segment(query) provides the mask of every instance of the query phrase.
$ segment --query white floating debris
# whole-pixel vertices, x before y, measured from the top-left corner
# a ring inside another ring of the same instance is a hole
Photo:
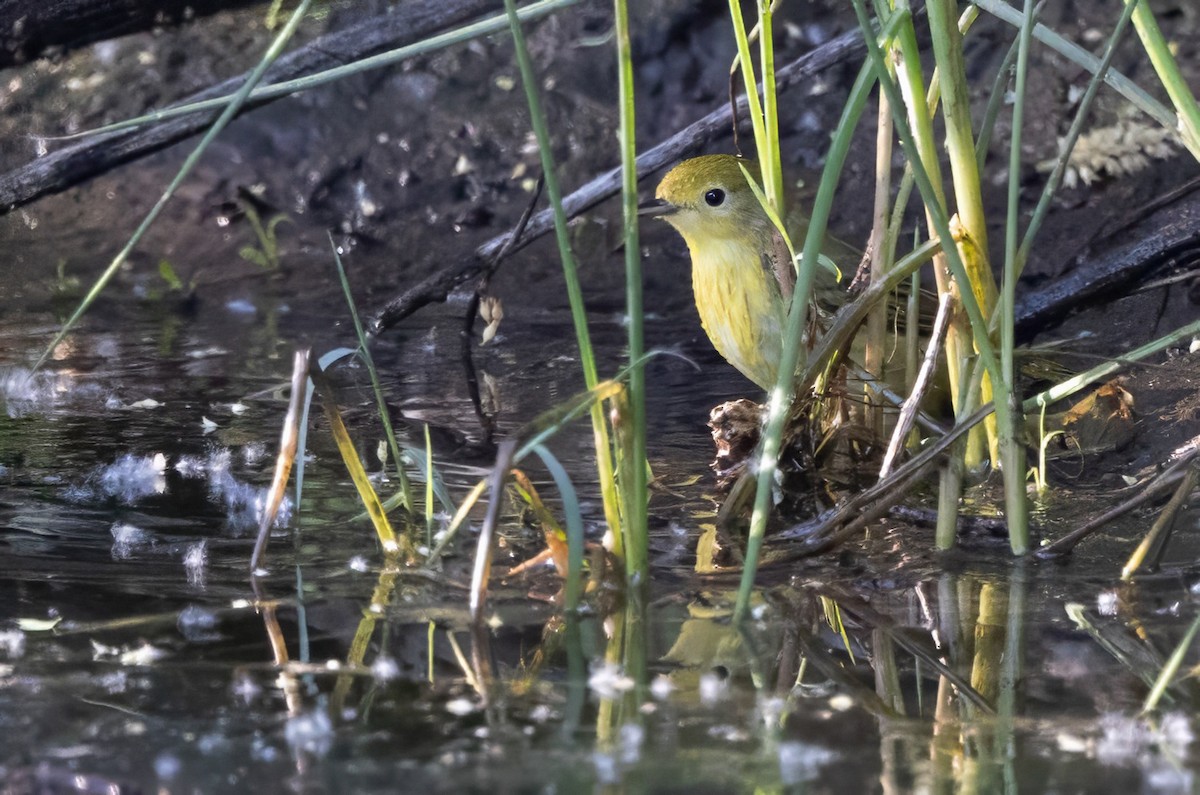
[[[828,749],[799,742],[781,742],[778,753],[781,779],[785,786],[794,786],[815,779],[822,768],[836,759],[837,754]]]
[[[229,351],[219,346],[210,346],[200,349],[189,350],[186,354],[187,357],[193,359],[200,359],[226,355]]]
[[[169,652],[147,643],[143,644],[133,649],[128,650],[120,654],[119,662],[124,665],[140,666],[151,664],[167,657]]]
[[[189,546],[184,556],[183,562],[187,575],[188,584],[195,587],[204,587],[206,580],[206,569],[208,560],[206,539]]]
[[[455,716],[462,717],[477,711],[478,707],[471,699],[464,697],[459,697],[448,701],[445,705],[446,711]]]
[[[26,632],[44,632],[53,630],[63,619],[58,616],[47,619],[23,618],[17,619],[17,627]]]
[[[146,398],[129,404],[128,408],[135,409],[153,409],[158,408],[164,405],[158,401],[151,398]]]
[[[614,756],[597,750],[592,756],[593,766],[597,782],[600,786],[611,787],[617,785],[621,782],[621,770]]]
[[[225,309],[230,312],[243,315],[252,315],[257,313],[257,307],[250,301],[246,299],[235,299],[228,301],[225,305]]]
[[[399,678],[400,674],[400,670],[396,660],[389,656],[379,656],[371,666],[372,675],[378,680],[382,682],[387,682]]]
[[[712,706],[725,698],[728,694],[729,687],[727,678],[719,676],[711,671],[702,675],[699,680],[698,686],[700,701],[707,706]]]
[[[601,698],[615,698],[622,693],[632,690],[635,686],[634,680],[626,675],[618,665],[610,663],[601,663],[593,668],[588,680],[588,687]]]
[[[114,560],[126,560],[132,557],[139,549],[151,546],[153,542],[153,536],[148,531],[131,524],[118,522],[111,527],[110,532],[113,538],[111,553]]]
[[[151,456],[138,456],[131,454],[126,454],[101,471],[99,478],[100,489],[108,496],[117,498],[126,503],[132,503],[145,496],[164,493],[166,489],[164,474],[166,469],[166,458],[161,452]]]
[[[182,763],[178,756],[168,752],[164,752],[156,757],[153,764],[156,775],[161,781],[169,781],[175,779],[182,769]]]
[[[652,697],[659,701],[664,701],[668,699],[675,688],[675,686],[671,679],[665,674],[660,674],[650,683],[649,690]]]
[[[1056,743],[1059,750],[1065,753],[1074,754],[1082,754],[1087,752],[1088,748],[1088,744],[1086,739],[1077,735],[1063,732],[1056,735]]]
[[[23,656],[25,649],[25,633],[18,629],[0,631],[0,651],[9,659],[17,659]]]
[[[219,428],[218,424],[205,416],[202,416],[201,422],[202,432],[205,434],[210,434]]]
[[[470,173],[475,170],[475,166],[465,154],[460,154],[455,163],[452,173],[453,176],[461,176]]]
[[[625,765],[633,765],[640,760],[645,738],[645,728],[639,723],[627,723],[621,726],[618,735],[618,753],[619,761]]]
[[[220,637],[216,630],[219,624],[219,618],[217,614],[210,610],[194,605],[188,605],[180,613],[177,623],[177,628],[186,639],[192,642],[210,641]]]
[[[528,718],[535,723],[542,724],[557,719],[560,715],[552,708],[546,704],[537,704],[530,712]]]
[[[304,753],[317,756],[323,756],[329,752],[332,747],[334,736],[334,730],[332,722],[325,710],[319,708],[310,712],[299,714],[289,719],[285,727],[285,739],[293,754]]]
[[[241,674],[232,686],[232,690],[235,696],[244,704],[248,706],[257,700],[262,693],[262,689],[248,674]]]
[[[246,412],[249,408],[249,406],[239,401],[230,405],[229,409],[232,414],[240,416]]]
[[[268,453],[267,446],[261,442],[256,442],[245,445],[241,450],[241,458],[244,464],[251,466],[255,466],[266,457]]]
[[[1099,723],[1102,733],[1095,745],[1095,757],[1101,764],[1111,767],[1122,767],[1134,763],[1146,749],[1151,740],[1148,728],[1141,720],[1116,713],[1108,713],[1100,716]]]

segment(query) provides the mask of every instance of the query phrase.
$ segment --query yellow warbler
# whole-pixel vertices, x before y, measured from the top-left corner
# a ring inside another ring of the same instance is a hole
[[[718,352],[745,376],[766,390],[774,388],[786,325],[786,317],[795,281],[795,271],[784,242],[746,180],[742,165],[752,174],[757,172],[757,164],[731,155],[709,155],[686,160],[671,170],[658,185],[655,201],[642,204],[642,213],[663,218],[683,236],[691,255],[694,298],[705,331]],[[833,275],[822,267],[818,272],[815,292],[821,303],[837,305],[845,301]],[[854,268],[858,264],[852,248],[829,238],[824,251],[843,267]],[[794,241],[802,241],[807,231],[807,219],[797,218],[787,225]]]

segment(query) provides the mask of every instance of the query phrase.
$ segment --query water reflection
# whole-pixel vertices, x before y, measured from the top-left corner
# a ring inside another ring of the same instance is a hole
[[[652,498],[654,577],[645,594],[592,596],[580,614],[564,614],[554,600],[562,584],[544,567],[494,582],[482,628],[473,628],[467,605],[470,533],[453,543],[439,571],[399,568],[379,554],[369,527],[350,520],[360,509],[321,425],[310,434],[304,498],[272,547],[266,575],[252,582],[248,569],[255,498],[269,482],[270,454],[282,415],[289,339],[313,335],[288,312],[220,322],[198,317],[180,323],[165,350],[155,319],[129,312],[119,333],[82,337],[30,394],[5,386],[0,455],[5,490],[0,511],[0,772],[15,792],[75,783],[172,791],[260,788],[264,790],[656,792],[975,792],[1130,788],[1180,792],[1190,788],[1196,692],[1185,663],[1150,718],[1138,715],[1146,693],[1197,613],[1186,567],[1168,563],[1166,572],[1117,589],[1111,555],[1011,568],[987,554],[934,558],[924,530],[880,524],[863,544],[768,571],[749,626],[739,633],[729,624],[730,579],[695,548],[713,514],[703,419],[708,406],[737,394],[739,383],[695,376],[687,363],[665,357],[652,363],[651,454],[660,489]],[[457,322],[438,324],[433,347],[383,342],[376,354],[408,412],[455,432],[434,452],[457,499],[484,473],[461,440],[485,437],[460,369],[437,352],[458,349]],[[504,327],[504,343],[480,356],[498,439],[578,387],[575,363],[544,341],[568,323],[550,313]],[[574,469],[594,537],[602,531],[583,427],[555,441],[555,452]],[[496,576],[542,550],[541,537],[505,508]],[[619,362],[621,329],[598,322],[600,355]],[[350,431],[375,472],[376,432],[362,422]],[[355,370],[338,383],[344,403],[368,399]],[[554,490],[546,474],[531,468],[529,475],[553,509]],[[1108,551],[1123,542],[1112,534],[1096,543]],[[311,322],[322,329],[340,306]],[[128,408],[149,398],[160,408]]]

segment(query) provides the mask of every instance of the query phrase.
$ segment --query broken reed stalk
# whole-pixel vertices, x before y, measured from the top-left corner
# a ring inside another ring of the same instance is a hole
[[[921,403],[931,383],[933,374],[937,363],[942,339],[948,327],[951,296],[946,292],[939,296],[938,309],[924,358],[910,393],[901,410],[879,473],[879,479],[884,479],[891,473],[902,446],[920,408]]]
[[[498,443],[496,458],[489,480],[489,501],[479,536],[473,566],[469,602],[469,609],[473,625],[481,627],[484,617],[483,611],[487,596],[493,550],[503,499],[505,482],[513,465],[517,446],[516,439],[507,439]]]
[[[939,238],[945,241],[954,239],[943,201],[938,199],[940,192],[925,168],[907,119],[903,114],[898,113],[893,116],[897,131],[913,170],[914,179],[920,191],[930,220]],[[994,382],[1003,378],[996,351],[987,334],[987,322],[972,290],[965,287],[960,292],[962,304],[968,318],[979,357]],[[904,100],[894,81],[890,79],[879,44],[871,34],[872,27],[862,0],[854,0],[855,12],[867,42],[870,66],[894,107],[903,107]],[[945,246],[946,260],[955,281],[960,285],[971,285],[971,279],[956,246]],[[1006,400],[993,403],[999,428],[1007,427],[1014,409]],[[1021,524],[1010,535],[1014,552],[1021,555],[1025,550],[1021,540]],[[899,18],[910,19],[905,12],[898,11],[892,14],[889,23]]]
[[[322,409],[330,426],[330,432],[337,446],[347,471],[371,520],[384,553],[386,557],[400,556],[406,563],[416,561],[415,548],[407,534],[397,535],[391,525],[386,512],[363,466],[357,450],[342,419],[332,385],[319,363],[309,358],[309,376],[321,398]]]
[[[270,532],[286,489],[291,470],[297,454],[299,434],[307,383],[310,348],[297,349],[294,355],[289,404],[282,431],[277,459],[271,486],[260,519],[258,535],[250,561],[250,569],[253,573],[261,568],[269,540]]]
[[[1121,572],[1121,580],[1128,581],[1141,571],[1156,569],[1161,561],[1162,554],[1174,528],[1180,512],[1191,496],[1200,478],[1195,465],[1190,465],[1187,469],[1176,490],[1141,542],[1130,557]]]

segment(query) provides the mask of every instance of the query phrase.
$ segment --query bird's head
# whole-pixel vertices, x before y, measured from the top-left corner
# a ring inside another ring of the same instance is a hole
[[[751,161],[729,155],[707,155],[686,160],[675,167],[664,177],[657,188],[655,200],[642,205],[642,214],[661,217],[677,229],[690,242],[711,239],[756,239],[770,232],[771,224],[742,171],[742,165],[752,174],[757,172],[757,165]]]

